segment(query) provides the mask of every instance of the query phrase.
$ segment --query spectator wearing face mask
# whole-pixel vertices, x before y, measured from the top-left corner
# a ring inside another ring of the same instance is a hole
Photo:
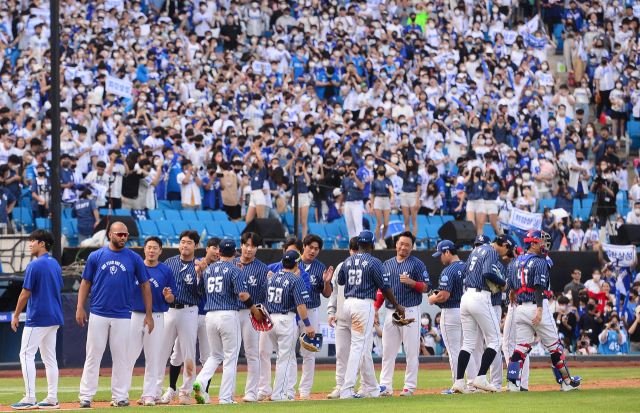
[[[622,354],[629,354],[629,344],[627,341],[627,334],[621,327],[620,319],[617,314],[613,314],[609,319],[610,320],[598,338],[600,343],[598,349],[599,354],[607,354],[611,355]]]
[[[598,337],[604,326],[604,317],[601,311],[596,310],[597,302],[595,298],[590,297],[587,306],[587,311],[583,313],[580,318],[578,328],[581,334],[589,337],[591,343],[595,345],[599,344]]]
[[[592,279],[588,280],[584,283],[585,288],[589,291],[595,294],[599,293],[601,291],[601,287],[604,282],[605,281],[601,279],[601,274],[599,270],[594,270],[592,274]]]
[[[46,175],[46,168],[43,164],[37,166],[37,177],[31,182],[30,190],[32,198],[31,203],[31,208],[34,218],[48,218],[50,213],[50,209],[51,183],[49,179]]]
[[[556,326],[559,333],[563,334],[563,346],[567,349],[572,349],[575,328],[578,322],[577,311],[576,307],[570,305],[570,300],[564,296],[558,297],[558,306],[557,311],[552,315],[556,321]]]
[[[640,225],[640,200],[639,202],[635,202],[633,209],[627,214],[626,219],[626,223],[629,225]]]
[[[573,221],[572,227],[567,235],[567,239],[568,239],[571,251],[578,251],[582,250],[584,238],[584,232],[581,228],[581,222],[577,219]]]
[[[606,167],[603,172],[594,179],[591,188],[591,192],[597,195],[597,210],[598,226],[600,230],[600,240],[602,244],[606,243],[605,232],[609,234],[611,243],[617,239],[617,229],[615,226],[617,219],[617,211],[616,198],[618,191],[618,183],[614,181],[613,171]]]

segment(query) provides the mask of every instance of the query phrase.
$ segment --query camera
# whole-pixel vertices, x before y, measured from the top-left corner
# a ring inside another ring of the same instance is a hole
[[[616,329],[617,328],[617,324],[613,323],[610,325],[611,330],[612,329]]]
[[[203,171],[205,169],[204,166],[201,165],[199,166],[194,167],[195,170],[199,171]]]
[[[580,343],[582,346],[586,346],[588,345],[587,341],[583,340],[581,340]]]

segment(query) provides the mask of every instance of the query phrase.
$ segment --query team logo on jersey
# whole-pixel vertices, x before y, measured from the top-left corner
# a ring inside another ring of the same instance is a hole
[[[440,281],[443,282],[447,282],[448,280],[448,276],[445,275],[441,277]]]
[[[428,273],[429,272],[425,271],[424,270],[423,275],[424,278],[428,278]]]
[[[229,269],[228,268],[224,268],[223,271],[224,275],[225,274],[227,273]]]
[[[189,285],[193,284],[193,275],[191,274],[186,274],[184,280],[185,283]]]
[[[220,272],[219,271],[219,269],[217,266],[214,271],[216,273]]]
[[[188,265],[184,264],[186,265],[183,265],[182,269],[179,271],[181,272],[187,269]]]
[[[367,261],[363,261],[362,264],[363,267],[366,267],[368,263]]]
[[[115,274],[117,271],[117,267],[115,266],[111,266],[110,268],[110,272],[112,275],[116,275]]]
[[[253,276],[250,276],[248,280],[248,284],[255,287],[256,285],[257,287],[257,281],[256,277],[252,275]]]
[[[316,284],[316,276],[312,275],[310,275],[310,283],[312,284]]]
[[[287,287],[289,284],[289,280],[285,280],[283,283],[283,287]]]

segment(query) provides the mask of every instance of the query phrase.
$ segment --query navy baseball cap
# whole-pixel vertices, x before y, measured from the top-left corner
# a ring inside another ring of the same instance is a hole
[[[374,233],[368,230],[364,230],[358,235],[358,239],[357,240],[358,244],[371,244],[375,242],[375,238]]]
[[[437,248],[437,252],[436,252],[431,256],[435,257],[439,256],[446,251],[455,249],[455,246],[453,242],[448,240],[443,240],[438,243]]]
[[[284,253],[283,257],[282,262],[288,266],[293,266],[300,261],[300,253],[297,251],[293,250],[289,250]]]
[[[475,239],[474,245],[482,245],[489,244],[490,242],[490,238],[487,236],[483,234],[479,234]]]
[[[513,254],[513,252],[518,245],[514,238],[507,234],[503,234],[498,238],[503,240],[508,246],[511,254]]]
[[[224,239],[220,242],[219,247],[219,249],[220,253],[225,254],[231,254],[235,252],[237,248],[236,245],[235,241],[231,239]]]

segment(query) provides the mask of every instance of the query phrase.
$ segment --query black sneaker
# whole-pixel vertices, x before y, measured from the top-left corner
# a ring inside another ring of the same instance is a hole
[[[129,407],[130,405],[129,401],[127,400],[121,400],[117,402],[117,407]]]
[[[561,383],[561,391],[569,391],[574,390],[579,388],[582,382],[571,380],[569,384],[567,384],[564,382]]]
[[[79,404],[79,408],[91,408],[91,400],[81,400]]]

